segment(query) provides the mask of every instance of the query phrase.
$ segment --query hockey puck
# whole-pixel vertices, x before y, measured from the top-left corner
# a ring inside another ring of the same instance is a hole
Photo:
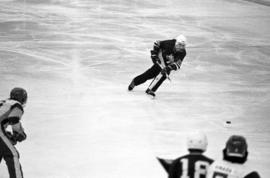
[[[226,124],[231,124],[231,121],[226,121]]]

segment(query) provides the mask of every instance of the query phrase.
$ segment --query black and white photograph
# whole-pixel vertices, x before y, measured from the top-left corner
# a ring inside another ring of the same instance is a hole
[[[270,177],[270,34],[270,0],[35,0],[0,0],[0,178],[266,178]]]

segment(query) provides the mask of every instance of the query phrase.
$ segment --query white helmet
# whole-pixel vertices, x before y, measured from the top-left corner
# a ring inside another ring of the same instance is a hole
[[[208,143],[206,135],[202,132],[195,132],[190,134],[189,134],[187,138],[187,145],[188,149],[194,149],[199,150],[206,151]]]
[[[183,45],[186,45],[186,42],[187,40],[185,36],[181,34],[182,35],[177,36],[176,39],[176,44],[179,43]]]

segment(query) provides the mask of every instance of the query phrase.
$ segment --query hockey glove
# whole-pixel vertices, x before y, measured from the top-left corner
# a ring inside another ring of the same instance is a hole
[[[161,71],[161,74],[164,75],[169,75],[170,71],[171,73],[172,68],[169,66],[164,67]]]
[[[26,135],[24,132],[20,133],[13,131],[13,136],[17,142],[18,141],[21,142],[25,140],[27,136]]]
[[[17,141],[11,132],[7,131],[6,130],[5,134],[12,144],[15,145],[17,144]]]

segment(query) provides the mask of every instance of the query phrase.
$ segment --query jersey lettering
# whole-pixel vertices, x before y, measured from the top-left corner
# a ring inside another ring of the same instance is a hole
[[[197,162],[196,160],[195,167],[195,171],[196,169],[194,176],[196,178],[200,178],[200,175],[205,175],[207,174],[207,170],[209,166],[209,163],[207,162],[198,160]]]
[[[199,160],[195,162],[193,166],[195,166],[194,173],[194,178],[200,178],[202,174],[203,175],[206,176],[207,172],[207,170],[210,164],[208,162],[200,160]],[[180,160],[182,164],[181,163],[182,167],[182,174],[180,178],[191,178],[188,176],[189,174],[188,170],[189,160],[185,158]]]
[[[182,164],[181,163],[182,167],[182,174],[180,178],[189,178],[188,173],[188,159],[182,159],[180,160]]]

